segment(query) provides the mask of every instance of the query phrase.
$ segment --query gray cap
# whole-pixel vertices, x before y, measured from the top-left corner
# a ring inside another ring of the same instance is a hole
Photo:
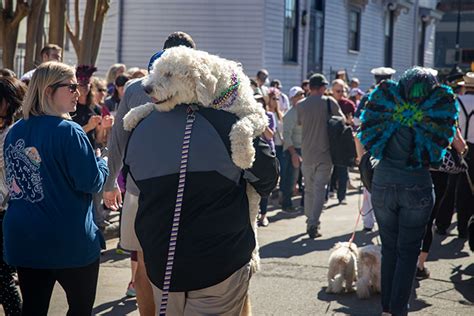
[[[310,87],[319,87],[330,84],[329,83],[323,74],[316,73],[311,76],[309,80]]]

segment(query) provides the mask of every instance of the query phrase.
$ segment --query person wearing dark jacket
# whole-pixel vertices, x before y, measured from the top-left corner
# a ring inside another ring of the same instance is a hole
[[[268,144],[256,136],[262,134],[268,123],[264,110],[253,99],[249,81],[237,64],[202,52],[183,47],[167,49],[154,64],[150,76],[145,83],[145,89],[156,102],[132,109],[123,120],[125,129],[134,128],[130,136],[124,160],[130,174],[140,191],[138,211],[135,224],[137,236],[143,249],[147,272],[153,288],[157,310],[170,315],[239,315],[244,307],[251,273],[251,260],[255,258],[256,239],[254,230],[258,206],[255,195],[268,196],[278,181],[278,163]],[[164,95],[172,96],[164,101],[157,100]],[[190,71],[198,61],[200,68]]]

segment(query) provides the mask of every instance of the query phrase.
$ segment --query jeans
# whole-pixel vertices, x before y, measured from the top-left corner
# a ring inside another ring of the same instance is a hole
[[[285,150],[282,155],[281,167],[280,180],[280,187],[282,194],[282,207],[283,209],[287,208],[292,207],[292,202],[291,198],[293,193],[293,189],[296,183],[298,176],[300,168],[295,168],[292,163],[291,155],[289,151]],[[295,151],[301,156],[301,148],[295,148]]]
[[[433,189],[431,183],[424,185],[402,184],[378,184],[374,182],[372,186],[372,202],[379,227],[382,246],[382,269],[381,274],[382,296],[381,294],[383,311],[398,315],[407,315],[408,305],[416,269],[417,261],[421,244],[425,231],[425,227],[430,217],[434,202]]]
[[[305,203],[304,208],[307,219],[307,227],[319,225],[319,220],[325,200],[326,186],[329,182],[331,176],[332,164],[328,163],[305,165],[303,160],[302,171],[305,183]]]

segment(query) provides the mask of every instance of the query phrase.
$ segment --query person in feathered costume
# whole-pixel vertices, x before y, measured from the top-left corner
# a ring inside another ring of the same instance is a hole
[[[419,252],[426,225],[430,217],[434,201],[432,180],[429,171],[429,167],[437,167],[441,164],[447,148],[455,136],[459,108],[451,88],[439,84],[433,69],[414,67],[405,72],[398,83],[390,80],[384,81],[369,95],[366,107],[361,116],[361,127],[358,136],[365,148],[379,161],[374,170],[372,185],[372,201],[376,218],[379,225],[382,247],[382,306],[384,312],[396,315],[406,315]]]

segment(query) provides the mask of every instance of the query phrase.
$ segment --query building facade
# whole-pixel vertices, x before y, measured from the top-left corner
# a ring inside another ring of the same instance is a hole
[[[119,62],[143,68],[147,65],[150,56],[161,48],[168,34],[175,31],[183,31],[192,35],[199,49],[241,62],[247,74],[252,77],[262,68],[267,68],[272,79],[281,79],[285,90],[298,84],[311,73],[322,72],[330,79],[334,79],[336,70],[346,70],[348,78],[359,77],[363,88],[368,88],[374,81],[369,69],[381,66],[392,66],[399,74],[412,65],[433,66],[436,22],[442,17],[435,9],[437,0],[235,0],[159,0],[112,0],[103,31],[103,35],[97,65],[102,76],[111,64]],[[74,63],[75,57],[72,45],[66,45],[65,62]]]

